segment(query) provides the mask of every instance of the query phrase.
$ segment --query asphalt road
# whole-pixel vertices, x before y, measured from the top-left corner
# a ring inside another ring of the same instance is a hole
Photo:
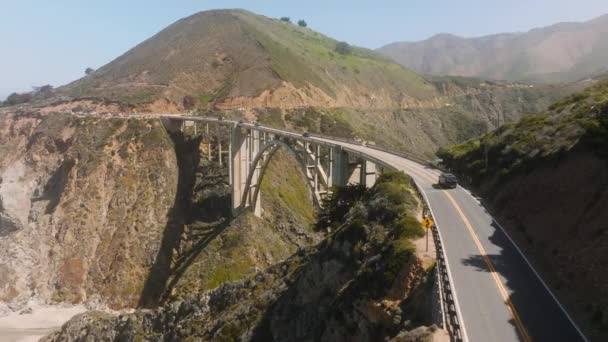
[[[385,162],[410,175],[422,190],[427,198],[438,228],[443,238],[444,250],[449,266],[457,303],[457,308],[463,321],[465,335],[469,341],[585,341],[585,339],[511,240],[480,203],[465,189],[461,187],[445,190],[436,187],[439,172],[404,158],[368,147],[318,138],[312,139],[331,142],[368,155]]]

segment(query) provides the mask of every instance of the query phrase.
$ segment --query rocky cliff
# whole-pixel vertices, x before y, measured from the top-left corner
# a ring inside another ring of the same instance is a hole
[[[159,249],[159,241],[167,222],[167,214],[173,204],[177,184],[176,162],[171,141],[159,124],[153,121],[111,120],[100,118],[75,118],[64,115],[45,115],[37,113],[11,113],[0,117],[0,167],[1,177],[0,192],[2,219],[0,242],[0,264],[3,269],[0,273],[0,301],[14,302],[36,297],[47,301],[72,303],[102,300],[113,306],[128,306],[137,303],[147,271]]]
[[[0,113],[0,304],[17,310],[32,299],[49,303],[95,303],[117,309],[140,306],[153,306],[181,295],[213,288],[228,280],[235,280],[288,257],[296,249],[315,241],[318,234],[309,229],[315,209],[307,192],[303,191],[289,203],[279,195],[287,190],[285,184],[263,194],[267,209],[262,219],[246,216],[231,220],[227,169],[219,167],[216,160],[206,160],[209,144],[199,136],[169,135],[158,121],[127,119],[101,115],[80,117],[31,109],[13,110]],[[288,165],[279,172],[275,168],[267,174],[268,181],[279,182],[287,176],[295,188],[307,189],[295,162],[289,162],[287,155],[279,155],[276,162]]]
[[[321,216],[331,221],[319,221],[319,228],[330,224],[335,231],[314,247],[299,250],[288,259],[244,280],[225,284],[217,289],[172,303],[155,310],[139,310],[132,314],[114,316],[98,312],[91,312],[75,317],[58,332],[48,337],[44,341],[84,341],[88,339],[169,341],[173,340],[256,341],[291,341],[295,340],[354,341],[388,340],[395,341],[430,341],[435,328],[426,327],[433,323],[429,304],[433,278],[431,269],[425,270],[416,256],[411,239],[424,234],[421,226],[415,217],[419,209],[419,201],[415,194],[411,180],[403,174],[389,173],[383,175],[373,189],[367,192],[355,187],[336,192]]]

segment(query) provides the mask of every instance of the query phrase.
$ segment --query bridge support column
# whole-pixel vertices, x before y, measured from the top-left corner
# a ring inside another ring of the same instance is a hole
[[[331,165],[331,182],[332,186],[341,187],[348,185],[350,173],[349,175],[349,154],[340,148],[336,148],[332,148]]]
[[[232,199],[232,209],[234,215],[238,214],[238,211],[241,206],[242,197],[245,189],[247,176],[248,176],[248,160],[247,141],[246,137],[242,132],[240,127],[232,127],[230,136],[231,140],[230,144],[231,148],[231,161],[232,191],[231,195]]]
[[[377,171],[376,170],[376,164],[372,162],[365,160],[361,160],[359,171],[359,184],[365,185],[367,188],[371,187],[375,184]]]
[[[255,203],[253,210],[254,215],[261,217],[261,207],[260,192],[255,190],[259,185],[262,163],[258,163],[252,171],[251,167],[254,159],[261,149],[260,131],[254,130],[249,130],[245,131],[239,127],[233,127],[230,134],[231,138],[229,146],[230,156],[230,173],[232,189],[232,210],[234,215],[237,215],[240,209],[249,207]],[[253,173],[247,190],[247,181],[250,172]],[[243,198],[246,191],[248,195]],[[256,200],[252,197],[257,195]]]
[[[255,200],[253,197],[256,191],[253,189],[262,185],[257,182],[260,182],[260,171],[263,163],[258,163],[254,167],[253,173],[253,177],[251,180],[251,182],[248,201],[250,202],[246,204],[250,207],[252,203],[255,203],[255,207],[253,209],[254,215],[261,218],[261,200],[260,191],[257,191],[257,197]],[[251,144],[249,149],[250,153],[249,163],[250,167],[253,160],[258,153],[261,149],[260,138],[260,131],[252,129],[250,135],[250,144]]]

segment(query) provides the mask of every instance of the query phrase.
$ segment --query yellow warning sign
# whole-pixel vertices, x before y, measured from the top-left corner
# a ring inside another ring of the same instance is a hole
[[[427,216],[422,221],[423,226],[428,229],[429,229],[433,226],[434,222],[433,222],[432,218]]]

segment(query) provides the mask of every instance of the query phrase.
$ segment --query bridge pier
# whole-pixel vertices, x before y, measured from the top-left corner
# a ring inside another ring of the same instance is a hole
[[[351,177],[349,172],[350,166],[350,157],[347,152],[340,148],[331,148],[331,157],[330,161],[331,165],[331,186],[342,187],[348,185]]]

